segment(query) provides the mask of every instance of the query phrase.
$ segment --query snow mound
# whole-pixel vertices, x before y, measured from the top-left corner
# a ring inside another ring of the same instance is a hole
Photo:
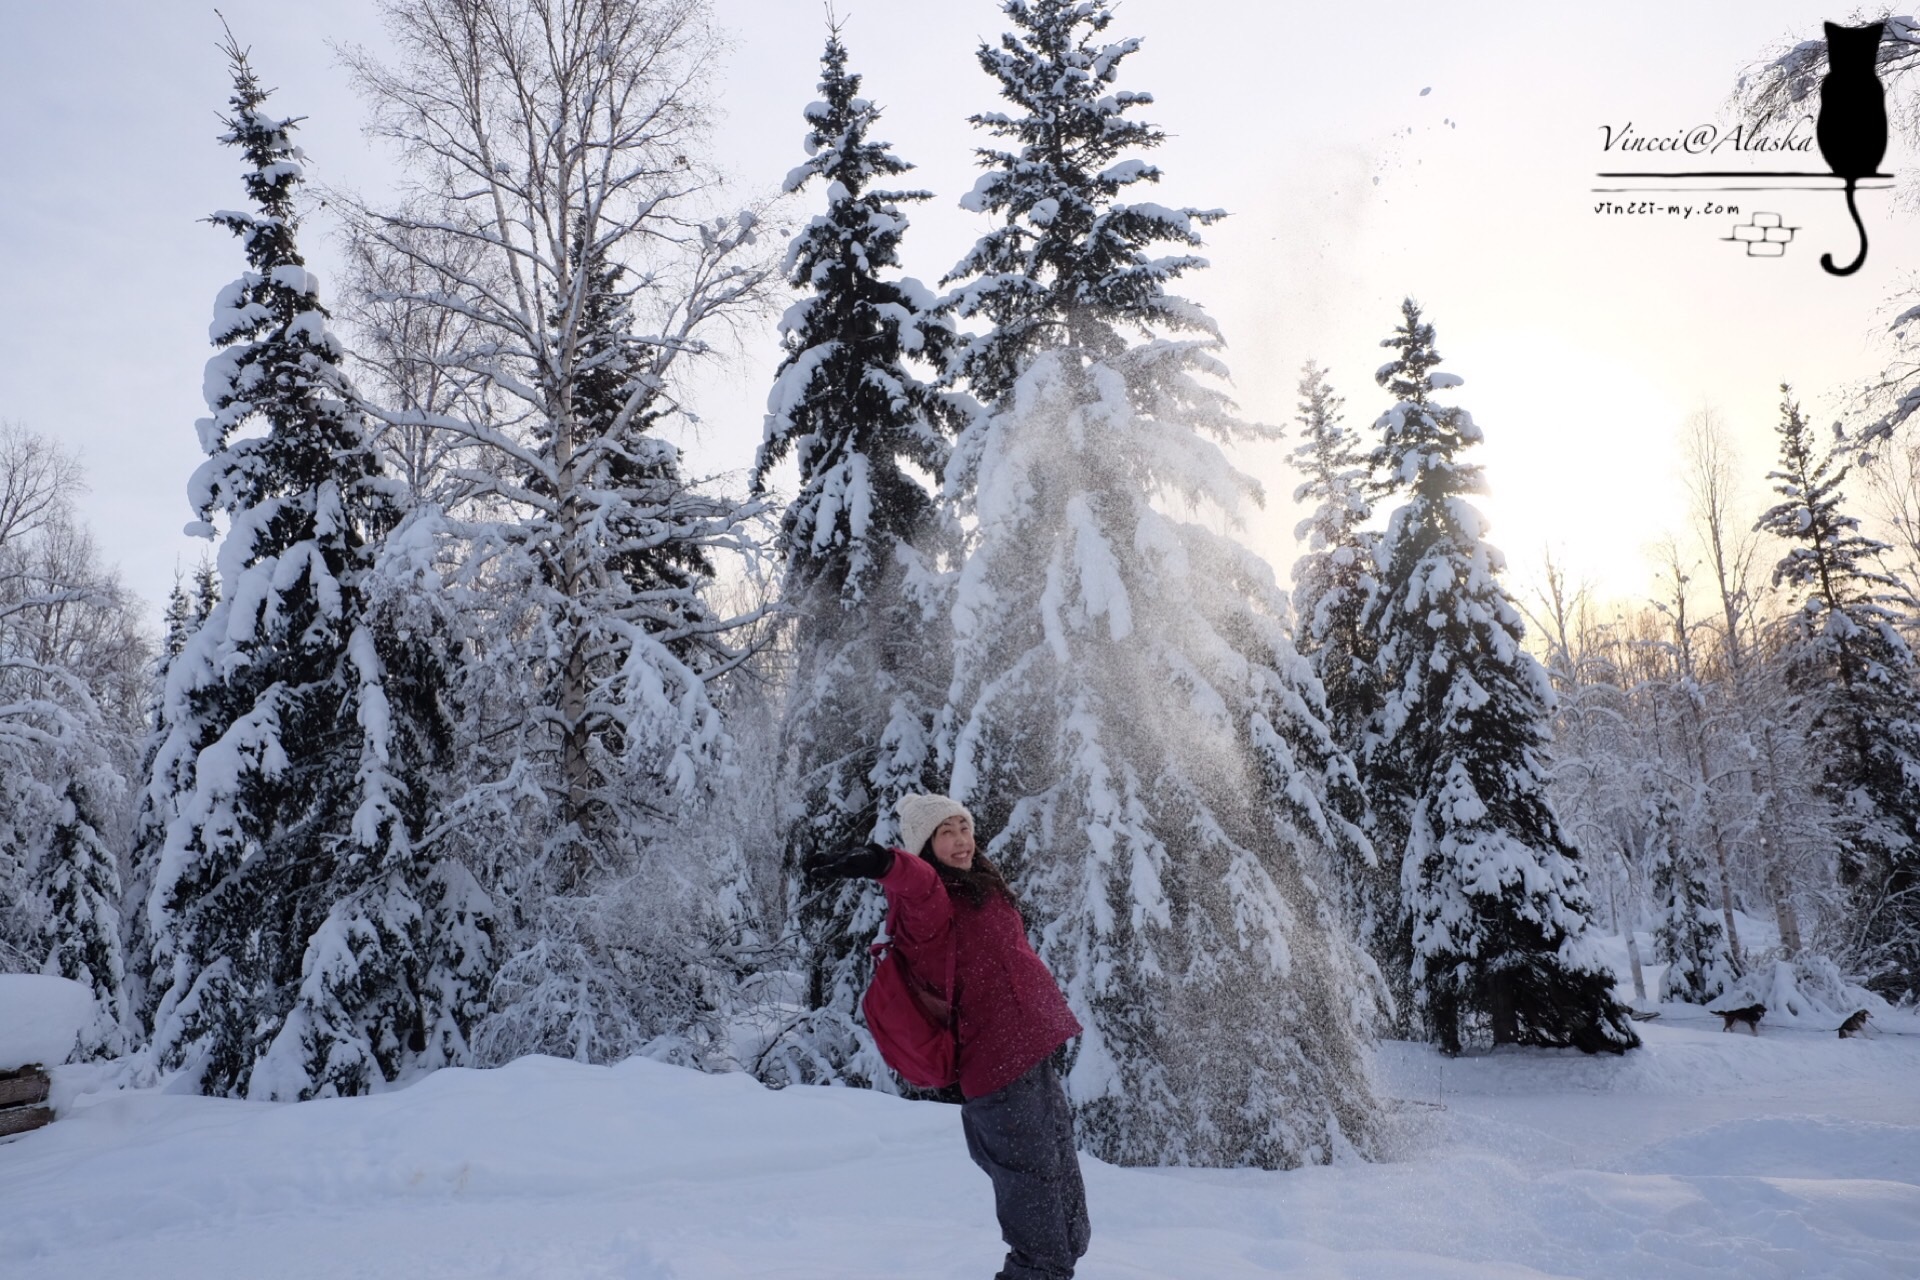
[[[81,983],[58,977],[28,974],[0,974],[0,1071],[11,1071],[28,1064],[55,1065],[65,1063],[75,1046],[78,1035],[94,1018],[94,997],[90,989]]]
[[[1815,1021],[1832,1026],[1861,1008],[1877,1015],[1889,1010],[1886,1001],[1868,990],[1846,981],[1832,961],[1822,956],[1800,956],[1791,961],[1782,958],[1759,966],[1735,982],[1713,1005],[1717,1009],[1736,1009],[1760,1003],[1767,1008],[1766,1021]]]
[[[1661,1172],[1692,1176],[1739,1176],[1790,1179],[1857,1179],[1920,1184],[1920,1145],[1911,1126],[1811,1116],[1764,1116],[1729,1121],[1646,1146],[1618,1163],[1618,1171],[1629,1173]]]

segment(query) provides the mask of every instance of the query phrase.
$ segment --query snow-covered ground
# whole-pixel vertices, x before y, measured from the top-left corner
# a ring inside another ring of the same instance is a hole
[[[765,1090],[745,1076],[709,1076],[638,1059],[609,1069],[533,1058],[493,1071],[446,1070],[384,1096],[293,1105],[253,1104],[101,1088],[112,1069],[78,1065],[56,1071],[57,1124],[0,1144],[0,1277],[27,1278],[616,1277],[626,1280],[986,1280],[1001,1256],[986,1179],[966,1159],[956,1109],[842,1089]],[[1127,1169],[1085,1162],[1095,1237],[1082,1279],[1289,1277],[1843,1278],[1920,1276],[1920,1017],[1885,1013],[1865,1040],[1802,1024],[1727,1034],[1703,1010],[1667,1005],[1639,1051],[1617,1060],[1529,1050],[1447,1061],[1420,1045],[1383,1045],[1379,1068],[1386,1091],[1406,1102],[1397,1159],[1295,1171]]]

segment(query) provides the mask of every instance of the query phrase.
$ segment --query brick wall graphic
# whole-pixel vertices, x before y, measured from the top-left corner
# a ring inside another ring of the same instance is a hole
[[[1767,212],[1754,212],[1749,223],[1734,225],[1731,235],[1721,239],[1744,244],[1747,257],[1782,257],[1797,228],[1783,225],[1782,214]]]

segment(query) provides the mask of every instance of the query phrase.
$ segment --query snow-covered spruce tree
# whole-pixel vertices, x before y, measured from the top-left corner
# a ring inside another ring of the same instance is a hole
[[[128,1010],[126,1006],[120,912],[121,888],[115,856],[100,832],[99,807],[89,786],[76,778],[68,781],[36,879],[46,910],[44,972],[88,985],[95,996],[94,1020],[81,1036],[88,1049],[106,1056],[117,1056],[127,1049]]]
[[[1468,499],[1484,487],[1480,468],[1460,457],[1482,434],[1465,410],[1432,402],[1432,392],[1460,384],[1456,376],[1439,372],[1432,327],[1408,298],[1399,328],[1383,344],[1398,354],[1375,375],[1397,402],[1378,421],[1384,436],[1379,469],[1408,492],[1388,522],[1377,556],[1379,583],[1366,617],[1377,638],[1383,704],[1370,733],[1366,769],[1382,834],[1380,849],[1401,865],[1402,908],[1409,924],[1415,1006],[1428,1036],[1452,1053],[1480,1026],[1495,1044],[1557,1045],[1618,1052],[1640,1043],[1612,992],[1613,977],[1587,935],[1590,912],[1579,853],[1566,839],[1546,797],[1552,690],[1541,666],[1522,647],[1523,621],[1497,580],[1504,558],[1483,540],[1483,521]]]
[[[1704,1005],[1720,996],[1735,979],[1731,953],[1705,867],[1682,839],[1684,826],[1679,805],[1657,779],[1647,801],[1648,840],[1644,854],[1648,867],[1656,922],[1653,934],[1654,960],[1667,963],[1657,996],[1662,1001],[1681,1001]]]
[[[170,664],[163,717],[169,735],[154,754],[154,775],[182,788],[155,808],[171,815],[147,907],[163,992],[155,1009],[152,1062],[212,1094],[288,1099],[364,1092],[409,1070],[463,1060],[477,965],[484,970],[487,904],[459,867],[436,863],[419,845],[448,751],[443,638],[418,624],[416,583],[382,583],[378,542],[400,519],[341,366],[342,353],[295,242],[302,157],[290,138],[294,122],[264,113],[265,93],[238,44],[228,41],[234,88],[223,142],[242,151],[253,211],[223,211],[212,218],[240,238],[250,268],[217,299],[206,384],[210,415],[196,424],[207,458],[190,485],[198,532],[211,536],[216,517],[228,523],[217,553],[222,595]]]
[[[1306,546],[1292,567],[1296,646],[1312,663],[1325,688],[1330,726],[1344,748],[1356,754],[1379,699],[1373,676],[1372,636],[1361,626],[1361,617],[1372,582],[1374,549],[1379,534],[1364,527],[1372,515],[1367,457],[1356,433],[1341,424],[1342,400],[1328,383],[1325,370],[1309,362],[1299,384],[1302,439],[1291,458],[1302,478],[1293,495],[1296,504],[1312,504],[1312,512],[1295,527],[1295,538]]]
[[[1880,993],[1898,1001],[1920,997],[1920,671],[1898,628],[1897,604],[1904,586],[1874,565],[1883,545],[1865,535],[1843,507],[1847,465],[1820,451],[1788,387],[1782,386],[1779,468],[1769,475],[1783,500],[1765,513],[1756,525],[1790,544],[1774,571],[1774,582],[1789,589],[1798,605],[1780,624],[1779,655],[1787,682],[1804,709],[1811,759],[1817,763],[1820,789],[1834,806],[1839,876],[1852,905],[1850,946],[1840,958]]]
[[[153,664],[153,679],[147,706],[149,730],[141,752],[138,799],[132,828],[123,900],[131,906],[123,915],[129,1007],[142,1037],[152,1034],[154,1009],[166,987],[170,957],[156,957],[146,906],[151,893],[153,876],[163,850],[177,799],[189,789],[188,778],[191,760],[176,750],[164,769],[156,767],[162,750],[173,735],[167,712],[166,689],[171,666],[185,648],[188,638],[207,620],[218,597],[218,585],[210,558],[198,565],[191,596],[177,577],[165,614],[162,646]],[[162,971],[160,982],[153,982],[156,958]]]
[[[706,603],[714,570],[728,552],[755,553],[758,506],[696,484],[661,425],[695,420],[682,401],[686,363],[709,352],[704,335],[761,305],[771,274],[748,210],[715,216],[719,179],[703,156],[715,35],[703,0],[384,0],[392,62],[358,52],[349,59],[384,135],[423,178],[405,205],[354,208],[355,233],[380,265],[383,301],[408,312],[392,340],[427,334],[409,379],[459,388],[457,396],[409,395],[413,407],[385,415],[392,426],[431,430],[461,485],[443,545],[471,659],[463,667],[460,767],[453,840],[509,912],[491,1011],[475,1042],[488,1062],[537,1051],[604,1062],[670,1042],[682,1060],[729,1061],[724,1022],[735,959],[757,926],[746,858],[778,859],[774,841],[702,843],[697,827],[734,782],[730,735],[713,689],[747,657],[735,642],[764,610],[724,617]]]
[[[1362,615],[1373,583],[1376,531],[1364,528],[1372,513],[1367,457],[1356,434],[1341,422],[1342,399],[1332,390],[1324,369],[1309,361],[1299,383],[1301,439],[1290,460],[1302,479],[1292,495],[1296,504],[1312,504],[1311,514],[1297,524],[1294,537],[1306,547],[1292,565],[1293,643],[1317,675],[1325,695],[1328,727],[1341,752],[1356,760],[1379,701],[1372,633],[1362,625]],[[1375,858],[1368,864],[1342,866],[1342,879],[1359,932],[1371,951],[1383,954],[1398,916],[1398,869]],[[1361,785],[1346,791],[1353,800],[1342,815],[1368,830],[1374,825]],[[1408,993],[1403,984],[1394,996],[1403,1003]]]
[[[717,553],[752,513],[734,502],[696,493],[681,472],[679,449],[652,430],[674,406],[653,379],[646,341],[635,335],[627,273],[582,237],[574,242],[577,312],[556,296],[548,321],[571,342],[575,361],[563,429],[540,419],[529,423],[526,456],[494,459],[508,473],[489,481],[526,504],[514,521],[456,520],[447,529],[471,548],[455,576],[475,657],[463,691],[468,714],[459,736],[469,746],[459,842],[496,892],[516,904],[489,1015],[475,1041],[487,1062],[545,1051],[601,1061],[628,1056],[662,1035],[685,1045],[694,1023],[724,1004],[725,954],[752,942],[759,915],[737,858],[723,850],[702,862],[685,833],[733,776],[732,747],[710,686],[743,657],[725,638],[743,619],[721,617],[705,601]],[[704,1061],[697,1046],[681,1060]]]
[[[785,567],[783,599],[793,614],[793,685],[782,725],[786,749],[784,866],[795,869],[810,855],[893,837],[898,796],[941,789],[931,745],[932,723],[944,695],[951,649],[944,618],[929,607],[930,572],[936,567],[941,520],[933,495],[908,466],[937,481],[946,463],[949,400],[916,375],[907,360],[939,361],[952,334],[949,325],[929,313],[934,298],[917,280],[881,278],[896,268],[907,221],[900,204],[930,198],[925,191],[889,191],[874,186],[912,167],[868,135],[881,114],[846,67],[847,51],[835,29],[822,55],[821,99],[806,107],[808,161],[787,175],[788,193],[817,182],[826,189],[827,208],[793,238],[784,274],[803,295],[781,321],[784,355],[772,393],[753,480],[762,493],[770,469],[790,454],[798,465],[797,493],[782,517],[779,547]],[[879,896],[858,882],[814,889],[794,883],[790,894],[807,977],[807,1017],[763,1061],[768,1079],[848,1077],[888,1085],[853,1023],[871,969],[866,946],[884,911]]]
[[[980,152],[986,173],[965,203],[1000,220],[958,268],[953,309],[993,325],[958,354],[958,368],[988,407],[961,432],[946,482],[978,523],[954,598],[955,673],[939,730],[954,795],[967,801],[1028,909],[1038,948],[1085,1026],[1067,1076],[1083,1143],[1114,1162],[1294,1165],[1375,1144],[1375,1110],[1362,1062],[1371,989],[1338,908],[1329,849],[1360,834],[1329,811],[1329,774],[1352,771],[1329,737],[1317,684],[1289,641],[1283,597],[1269,569],[1233,542],[1164,508],[1207,507],[1234,521],[1259,487],[1229,463],[1216,441],[1259,435],[1201,375],[1221,373],[1212,320],[1164,288],[1200,259],[1152,253],[1163,242],[1192,246],[1217,213],[1122,201],[1125,188],[1161,175],[1126,152],[1154,146],[1162,134],[1128,115],[1151,98],[1116,87],[1119,69],[1138,41],[1108,39],[1109,4],[1013,0],[1003,8],[1017,30],[979,56],[1017,110],[975,119],[1016,148]]]

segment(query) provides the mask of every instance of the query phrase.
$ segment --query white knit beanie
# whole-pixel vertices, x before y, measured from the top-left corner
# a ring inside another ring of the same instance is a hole
[[[901,845],[907,852],[917,855],[921,853],[940,824],[950,817],[963,816],[972,824],[972,816],[965,806],[945,795],[907,794],[898,799],[896,807],[901,823]]]

